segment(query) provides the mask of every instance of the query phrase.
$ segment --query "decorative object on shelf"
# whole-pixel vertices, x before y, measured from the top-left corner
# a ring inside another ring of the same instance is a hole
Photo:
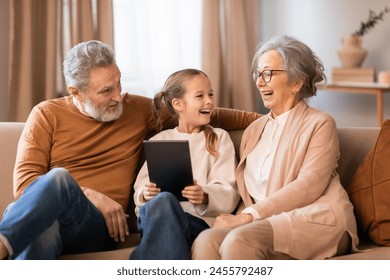
[[[390,8],[386,7],[378,13],[376,13],[369,9],[369,16],[367,21],[361,22],[359,29],[358,29],[351,34],[341,39],[342,44],[341,48],[337,51],[342,67],[347,68],[356,68],[361,67],[367,54],[367,50],[362,47],[362,40],[363,36],[367,34],[380,20],[383,20],[384,15],[390,12]]]
[[[390,84],[390,71],[380,71],[378,74],[378,83],[385,83]]]
[[[361,67],[367,54],[367,50],[362,47],[362,37],[354,35],[349,35],[342,38],[341,41],[342,44],[340,48],[337,53],[339,57],[341,64],[343,68],[356,68]]]
[[[355,82],[372,83],[374,82],[375,72],[374,68],[370,67],[364,68],[344,68],[334,67],[332,70],[332,81],[335,82]]]

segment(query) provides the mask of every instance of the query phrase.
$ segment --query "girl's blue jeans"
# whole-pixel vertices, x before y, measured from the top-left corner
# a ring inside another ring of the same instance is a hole
[[[128,259],[147,260],[181,260],[189,259],[190,250],[193,242],[200,232],[210,227],[206,222],[199,218],[184,212],[177,198],[169,192],[162,192],[139,208],[138,226],[138,230],[142,237],[139,245],[131,254]]]

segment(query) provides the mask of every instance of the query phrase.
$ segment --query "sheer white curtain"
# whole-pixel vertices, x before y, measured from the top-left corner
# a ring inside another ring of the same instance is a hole
[[[122,0],[113,0],[114,8],[114,41],[117,63],[121,70],[123,91],[152,97],[157,92],[161,89],[167,77],[173,72],[183,68],[201,68],[201,23],[202,17],[201,13],[202,1],[198,0]]]

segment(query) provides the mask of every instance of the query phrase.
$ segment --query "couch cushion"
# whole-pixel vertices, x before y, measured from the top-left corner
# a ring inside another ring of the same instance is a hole
[[[381,245],[390,246],[390,169],[390,120],[386,120],[381,129],[376,143],[365,159],[359,167],[347,189],[350,198],[355,208],[356,219],[361,231],[369,236],[376,244]]]

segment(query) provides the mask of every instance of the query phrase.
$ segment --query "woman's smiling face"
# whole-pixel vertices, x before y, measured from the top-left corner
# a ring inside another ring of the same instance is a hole
[[[286,71],[273,71],[271,80],[267,83],[266,83],[261,76],[257,80],[256,85],[261,95],[265,107],[271,110],[272,115],[274,118],[288,111],[296,105],[299,101],[295,93],[299,91],[300,87],[297,87],[297,84],[289,82],[288,76]],[[281,55],[273,49],[262,54],[259,58],[257,66],[257,70],[260,74],[265,70],[286,70]]]

